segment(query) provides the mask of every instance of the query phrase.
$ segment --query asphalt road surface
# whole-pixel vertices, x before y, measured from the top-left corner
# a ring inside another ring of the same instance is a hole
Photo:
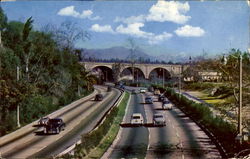
[[[59,116],[58,117],[62,118],[66,124],[66,129],[59,134],[55,135],[44,135],[41,130],[37,130],[23,136],[9,143],[5,144],[0,147],[0,152],[2,157],[7,158],[42,158],[50,156],[54,156],[73,144],[75,142],[80,139],[80,135],[88,132],[92,130],[98,121],[104,114],[114,103],[121,93],[118,89],[112,89],[112,91],[107,93],[107,87],[96,86],[98,93],[103,93],[104,97],[103,101],[98,102],[93,100],[93,98],[90,100],[84,101],[68,111],[67,111]]]
[[[148,123],[143,126],[139,127],[131,127],[121,128],[121,133],[120,138],[114,147],[110,147],[111,151],[109,158],[144,158],[153,159],[160,158],[183,159],[188,158],[192,159],[211,158],[221,158],[220,154],[216,147],[205,133],[191,120],[177,108],[173,106],[173,110],[162,110],[162,103],[158,101],[157,97],[148,92],[144,94],[139,93],[132,95],[128,107],[125,118],[125,122],[128,123],[130,122],[130,118],[133,113],[142,113],[143,116],[146,123]],[[166,126],[160,127],[153,126],[152,122],[154,113],[163,113],[166,119]],[[146,96],[151,96],[154,100],[153,104],[145,104],[144,100]]]

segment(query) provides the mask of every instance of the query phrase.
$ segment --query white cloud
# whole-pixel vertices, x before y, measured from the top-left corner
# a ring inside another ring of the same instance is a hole
[[[140,15],[138,16],[133,16],[126,18],[120,17],[116,17],[114,21],[115,22],[122,22],[128,24],[135,23],[144,22],[145,20],[145,15]]]
[[[148,42],[151,44],[156,44],[161,42],[172,37],[172,34],[165,32],[161,33],[163,34],[155,35],[153,36],[148,39]]]
[[[91,26],[90,30],[97,32],[107,32],[114,33],[114,32],[111,26],[110,25],[106,25],[100,26],[99,24],[95,24]]]
[[[161,0],[159,1],[149,9],[149,13],[146,15],[133,16],[125,18],[121,17],[115,17],[117,18],[113,21],[116,22],[122,22],[127,24],[134,23],[138,23],[138,22],[142,23],[146,21],[167,22],[165,21],[175,22],[173,23],[183,24],[187,22],[191,17],[192,16],[187,16],[184,14],[190,10],[190,7],[188,2],[183,3],[174,1],[163,1]]]
[[[199,37],[204,35],[205,33],[205,32],[202,28],[198,27],[194,27],[189,25],[184,25],[186,26],[180,27],[176,30],[175,29],[175,33],[179,36],[186,37]]]
[[[148,16],[147,17],[147,21],[154,21],[163,22],[168,21],[180,24],[184,24],[192,17],[184,15],[186,12],[190,10],[190,6],[189,6],[188,2],[182,3],[174,1],[158,1],[157,3],[150,8],[149,12],[150,12]]]
[[[80,14],[74,10],[74,6],[67,6],[69,7],[62,8],[58,13],[58,15],[65,16],[69,16],[78,17]]]
[[[153,33],[143,31],[139,28],[141,28],[145,25],[142,23],[134,23],[132,24],[128,24],[127,27],[122,26],[124,25],[120,25],[116,28],[116,32],[122,34],[126,34],[128,35],[137,37],[146,39],[147,40],[149,44],[156,44],[161,42],[172,37],[172,34],[165,32],[161,33],[163,34],[156,35]]]
[[[58,13],[56,14],[63,16],[73,16],[71,17],[86,19],[86,18],[92,20],[97,20],[102,19],[98,16],[92,17],[93,13],[91,10],[83,10],[81,14],[75,10],[75,6],[70,6],[60,9]]]
[[[116,28],[116,32],[123,34],[127,34],[133,36],[139,37],[143,37],[145,38],[149,36],[151,36],[154,34],[152,33],[148,33],[141,30],[139,29],[145,25],[142,23],[134,23],[132,24],[128,24],[127,27],[122,26],[124,25],[120,25]]]
[[[90,10],[83,10],[82,14],[81,15],[81,16],[85,17],[89,17],[94,13]]]

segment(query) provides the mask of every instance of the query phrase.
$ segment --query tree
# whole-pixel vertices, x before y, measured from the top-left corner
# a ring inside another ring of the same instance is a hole
[[[32,25],[33,21],[31,16],[26,22],[25,22],[22,34],[23,49],[24,53],[25,65],[26,78],[28,82],[29,80],[29,64],[31,53],[31,46],[32,44],[30,40],[29,39],[30,34],[32,30]]]
[[[133,38],[129,38],[127,39],[128,45],[128,47],[130,51],[130,54],[127,58],[130,62],[132,66],[132,70],[133,80],[134,83],[134,73],[135,71],[134,66],[136,62],[136,56],[137,58],[136,53],[137,52],[139,48],[136,44],[135,40]]]
[[[0,5],[0,48],[2,46],[1,37],[1,32],[3,31],[7,24],[7,17],[4,13],[3,9],[2,9]]]
[[[2,35],[1,35],[4,28],[6,27],[7,23],[7,18],[3,11],[1,7],[1,3],[0,5],[0,49],[2,46]],[[1,58],[0,61],[0,73],[2,69],[1,64]]]
[[[67,49],[65,50],[73,51],[76,42],[77,43],[79,40],[84,41],[88,40],[92,37],[91,36],[87,31],[83,31],[81,28],[77,27],[77,23],[74,23],[70,21],[65,21],[58,27],[52,25],[48,25],[43,28],[43,30],[49,33],[53,34],[54,38],[62,49]]]
[[[114,82],[118,82],[118,80],[119,80],[122,68],[122,64],[118,62],[119,63],[115,63],[112,65],[112,69],[114,80]]]
[[[226,64],[222,64],[221,61],[222,56],[221,58],[217,60],[217,70],[221,72],[223,77],[224,81],[227,81],[229,85],[234,91],[235,102],[238,103],[239,83],[239,60],[240,54],[242,55],[242,59],[243,81],[243,91],[246,91],[243,94],[247,95],[250,91],[250,87],[249,89],[250,83],[250,61],[249,54],[246,52],[242,52],[238,49],[231,49],[228,54],[227,62]],[[245,102],[249,100],[243,100],[243,105],[246,104],[248,104]]]

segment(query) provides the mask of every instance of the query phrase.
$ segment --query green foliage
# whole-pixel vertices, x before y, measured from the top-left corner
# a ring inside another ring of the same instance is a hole
[[[21,124],[24,125],[33,121],[54,111],[62,106],[67,104],[93,91],[93,85],[96,79],[85,70],[78,62],[78,56],[76,55],[74,50],[59,45],[54,34],[47,32],[33,30],[33,21],[31,16],[25,23],[14,21],[8,22],[0,6],[0,24],[2,29],[4,23],[6,22],[2,31],[2,37],[4,47],[0,47],[0,93],[1,97],[0,104],[0,136],[16,129],[16,109],[18,104],[20,107],[21,117],[20,115]],[[19,72],[19,79],[17,82],[17,65],[20,69]],[[74,29],[73,32],[77,34]]]
[[[206,127],[220,142],[226,150],[228,152],[238,152],[241,146],[238,145],[239,149],[235,149],[235,145],[237,145],[236,141],[235,143],[235,138],[237,134],[236,127],[232,124],[224,120],[220,117],[218,116],[214,116],[212,112],[209,108],[209,107],[199,103],[196,103],[188,99],[184,96],[183,95],[179,96],[179,94],[175,93],[173,89],[167,88],[165,93],[166,96],[178,107],[189,116],[197,122],[202,125]],[[246,143],[243,145],[246,146]],[[248,148],[250,147],[248,144]]]
[[[23,32],[22,36],[23,35],[22,39],[23,41],[27,41],[30,33],[32,29],[32,25],[33,21],[31,16],[26,22],[24,25]]]
[[[184,85],[184,89],[193,90],[202,90],[215,88],[217,85],[213,83],[209,82],[197,82],[193,83],[189,83]]]
[[[23,120],[20,120],[24,123],[28,123],[36,119],[40,118],[51,111],[51,110],[55,110],[57,107],[52,104],[52,101],[50,97],[46,97],[39,95],[33,95],[35,96],[30,96],[26,98],[20,103],[21,107],[21,117],[19,117]]]
[[[4,29],[7,23],[7,17],[4,13],[2,8],[1,7],[0,5],[0,31],[4,30],[3,29],[3,27]]]

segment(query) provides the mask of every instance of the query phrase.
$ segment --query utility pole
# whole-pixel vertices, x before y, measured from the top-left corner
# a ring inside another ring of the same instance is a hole
[[[78,83],[78,94],[79,98],[81,94],[80,91],[80,87]]]
[[[136,70],[137,82],[137,88],[139,86],[138,83],[138,69]]]
[[[180,65],[179,70],[179,100],[181,96],[181,77],[182,69]]]
[[[20,111],[19,104],[17,104],[17,126],[19,129],[20,125]],[[17,81],[19,81],[20,75],[19,65],[18,67],[17,65]]]
[[[163,88],[165,88],[165,84],[164,81],[165,83],[165,79],[164,68],[163,70],[163,76],[162,80]]]
[[[242,141],[242,136],[243,138],[242,133],[242,54],[240,54],[239,61],[239,69],[240,67],[239,76],[239,92],[240,90],[239,95],[239,100],[238,115],[238,128],[240,139],[240,144]]]
[[[105,71],[106,79],[105,77],[106,82],[108,82],[107,79],[107,71]]]
[[[242,128],[243,128],[242,123],[242,79],[243,81],[242,76],[242,56],[241,52],[239,57],[232,56],[232,57],[237,58],[238,58],[239,62],[239,82],[238,80],[239,84],[239,90],[238,103],[239,101],[238,108],[238,134],[236,138],[240,143],[241,145],[243,137]],[[223,65],[224,64],[227,64],[227,59],[224,54],[222,60]]]
[[[1,29],[0,31],[0,47],[2,47],[2,43],[1,36]]]

